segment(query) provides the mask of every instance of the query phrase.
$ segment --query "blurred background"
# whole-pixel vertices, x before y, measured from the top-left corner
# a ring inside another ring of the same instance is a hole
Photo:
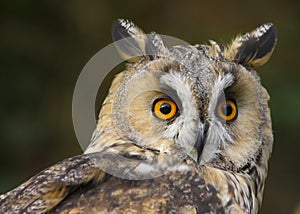
[[[32,0],[20,1],[1,1],[0,6],[0,147],[0,194],[16,186],[44,168],[58,161],[82,152],[75,135],[72,122],[72,96],[76,81],[83,67],[94,54],[105,46],[111,43],[111,24],[117,18],[126,18],[132,20],[147,32],[154,31],[159,33],[176,37],[191,43],[205,43],[212,39],[225,43],[230,41],[233,36],[240,32],[248,32],[264,22],[273,22],[278,30],[278,44],[269,63],[258,69],[261,73],[262,82],[271,94],[270,106],[272,113],[275,142],[261,213],[296,213],[297,206],[300,214],[300,129],[300,93],[299,50],[300,22],[299,4],[291,0],[276,2],[269,0],[261,1],[255,0],[243,3],[239,1],[176,1],[167,0],[163,1],[153,0],[144,1],[136,0],[131,1],[99,0],[68,0],[64,1],[52,0]]]

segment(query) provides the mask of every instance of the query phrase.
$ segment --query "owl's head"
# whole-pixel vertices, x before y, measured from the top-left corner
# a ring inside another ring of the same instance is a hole
[[[272,53],[277,39],[275,30],[272,24],[264,24],[253,31],[237,37],[227,47],[211,40],[210,45],[183,45],[167,48],[160,35],[154,33],[146,34],[131,22],[124,20],[118,20],[113,27],[113,37],[120,55],[129,62],[127,69],[118,75],[113,82],[108,96],[105,101],[100,113],[98,126],[95,132],[92,144],[87,150],[89,152],[103,149],[117,143],[130,142],[136,146],[157,154],[175,155],[178,150],[183,151],[200,164],[232,171],[239,171],[248,170],[250,165],[261,164],[265,167],[272,148],[272,136],[270,115],[268,105],[269,96],[266,90],[262,87],[258,75],[252,68],[266,64]],[[101,136],[105,136],[104,144],[100,145],[96,143]]]

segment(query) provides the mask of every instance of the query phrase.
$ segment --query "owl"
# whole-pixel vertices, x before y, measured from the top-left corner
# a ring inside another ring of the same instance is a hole
[[[120,19],[115,22],[112,29],[112,35],[119,53],[128,63],[125,69],[115,77],[99,114],[98,122],[89,145],[83,154],[66,159],[42,171],[14,189],[0,196],[1,213],[226,213],[257,213],[262,203],[264,188],[273,141],[270,113],[268,105],[269,95],[262,85],[258,73],[253,69],[264,64],[269,60],[277,41],[277,33],[272,23],[264,24],[250,32],[236,37],[227,46],[214,41],[204,45],[179,45],[168,48],[159,34],[154,33],[146,34],[131,21]]]

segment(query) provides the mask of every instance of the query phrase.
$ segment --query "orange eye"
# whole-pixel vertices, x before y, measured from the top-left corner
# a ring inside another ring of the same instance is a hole
[[[163,99],[158,99],[154,101],[152,110],[155,116],[160,119],[164,120],[168,120],[173,118],[176,114],[178,111],[176,103],[173,100],[165,98],[161,98]]]
[[[236,103],[233,99],[225,99],[227,100],[222,100],[217,106],[216,112],[219,117],[227,122],[228,122],[232,121],[236,119],[238,114],[238,111]]]

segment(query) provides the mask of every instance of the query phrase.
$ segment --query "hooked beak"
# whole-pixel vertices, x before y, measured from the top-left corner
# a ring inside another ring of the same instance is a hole
[[[209,124],[207,123],[202,123],[199,128],[199,131],[196,142],[194,146],[194,147],[197,152],[197,163],[200,163],[201,158],[204,147],[206,143],[207,136],[207,132],[209,128]]]

